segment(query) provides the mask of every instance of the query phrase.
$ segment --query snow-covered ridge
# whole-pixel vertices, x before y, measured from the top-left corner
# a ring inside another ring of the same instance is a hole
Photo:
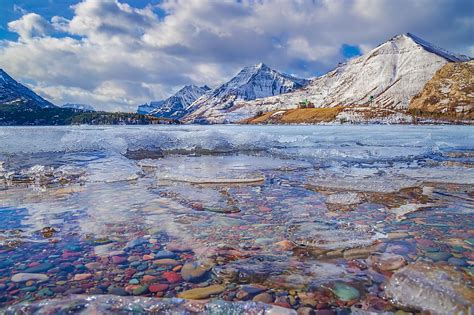
[[[404,36],[410,37],[412,40],[421,46],[426,50],[430,52],[434,53],[450,61],[455,62],[464,62],[472,60],[472,58],[468,56],[459,54],[456,54],[448,51],[442,48],[436,46],[410,33],[406,33]]]
[[[233,109],[234,103],[238,101],[246,101],[291,92],[303,87],[308,83],[308,81],[275,71],[263,63],[243,68],[238,74],[229,81],[202,96],[189,106],[186,110],[190,113],[185,118],[186,121],[198,121],[202,120],[210,122],[223,122],[223,120],[217,121],[212,118],[218,116],[221,112]]]
[[[199,87],[195,85],[186,85],[175,94],[165,100],[153,102],[139,106],[137,112],[141,114],[148,114],[153,115],[157,117],[167,118],[178,119],[182,117],[187,113],[186,108],[201,96],[211,89],[206,86]]]
[[[15,105],[24,105],[24,104],[46,108],[54,107],[54,105],[41,97],[25,86],[19,83],[15,80],[2,69],[0,69],[0,104]]]
[[[324,75],[316,78],[303,88],[289,93],[249,101],[243,100],[236,100],[231,107],[222,106],[212,111],[207,110],[206,104],[200,104],[202,109],[196,108],[190,116],[200,116],[208,122],[236,122],[254,116],[259,112],[264,112],[295,108],[300,101],[307,100],[311,102],[317,107],[356,106],[366,106],[399,110],[406,110],[411,99],[422,90],[424,86],[442,66],[449,62],[469,60],[470,57],[454,54],[429,43],[412,34],[408,33],[394,37],[365,54],[357,58],[352,59]]]

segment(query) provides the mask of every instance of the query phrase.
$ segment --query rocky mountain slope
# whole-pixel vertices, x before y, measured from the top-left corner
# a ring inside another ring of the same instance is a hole
[[[361,106],[402,111],[406,111],[413,96],[420,92],[426,84],[441,67],[450,62],[458,62],[471,60],[466,56],[453,54],[435,46],[407,32],[406,34],[396,36],[367,53],[338,66],[337,68],[322,76],[314,79],[305,87],[291,93],[244,102],[236,102],[233,107],[221,111],[210,116],[215,121],[238,121],[255,115],[260,112],[267,112],[284,109],[296,108],[298,103],[304,100],[312,102],[316,107]]]
[[[277,95],[294,91],[305,86],[308,82],[307,80],[298,78],[275,71],[263,63],[253,66],[247,67],[243,69],[234,77],[229,81],[206,94],[202,96],[189,106],[186,110],[190,113],[184,117],[184,121],[191,122],[198,122],[221,123],[227,121],[235,121],[241,119],[237,117],[230,117],[226,113],[231,113],[237,101],[245,101]]]
[[[438,70],[431,80],[430,79],[421,92],[412,99],[409,105],[409,110],[414,113],[423,114],[442,116],[449,116],[453,118],[464,119],[474,119],[474,61],[459,63],[448,63]]]
[[[10,76],[4,70],[0,69],[0,105],[19,105],[35,107],[44,108],[49,108],[56,107],[52,103],[46,100],[25,86],[19,83]]]
[[[149,114],[158,117],[175,119],[179,119],[189,112],[185,109],[204,94],[210,90],[208,86],[199,87],[195,85],[187,85],[184,87],[175,94],[167,99],[139,106],[137,112],[141,114]]]

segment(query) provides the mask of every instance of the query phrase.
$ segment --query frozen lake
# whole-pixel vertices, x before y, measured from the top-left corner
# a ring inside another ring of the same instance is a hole
[[[201,287],[203,296],[228,301],[250,301],[256,296],[284,307],[295,309],[313,302],[323,309],[352,309],[396,311],[401,306],[415,306],[430,299],[422,297],[409,302],[394,289],[385,289],[394,273],[408,265],[424,263],[432,268],[445,268],[454,274],[472,275],[474,232],[474,128],[466,126],[231,126],[160,126],[0,127],[0,308],[23,302],[65,297],[70,304],[61,302],[59,307],[79,302],[71,298],[71,294],[195,298],[193,289]],[[406,292],[418,292],[415,284],[401,281],[401,285]],[[243,302],[239,307],[255,311],[260,306]],[[183,306],[171,301],[167,307],[179,309]],[[427,278],[431,276],[418,272],[414,277]],[[221,304],[224,310],[234,304]],[[104,309],[111,301],[102,301]],[[453,295],[465,288],[455,288]]]

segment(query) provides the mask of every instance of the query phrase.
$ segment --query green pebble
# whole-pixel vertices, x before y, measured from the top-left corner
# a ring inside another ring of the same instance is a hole
[[[355,288],[345,283],[340,282],[336,282],[332,291],[341,301],[350,301],[359,298],[360,294],[358,290]]]
[[[35,286],[31,286],[29,287],[25,287],[20,289],[20,291],[27,292],[32,292],[37,290],[37,287]]]
[[[38,290],[37,296],[44,297],[49,296],[47,297],[52,296],[55,294],[48,288],[44,288],[39,291]]]
[[[431,253],[435,252],[439,252],[440,250],[439,248],[435,247],[427,247],[426,246],[425,251]]]
[[[460,252],[464,252],[466,249],[464,247],[460,246],[454,246],[452,247],[453,251]]]
[[[140,295],[144,294],[148,292],[148,286],[141,286],[133,290],[133,295]]]
[[[129,284],[139,284],[139,280],[137,279],[131,279],[129,282]]]

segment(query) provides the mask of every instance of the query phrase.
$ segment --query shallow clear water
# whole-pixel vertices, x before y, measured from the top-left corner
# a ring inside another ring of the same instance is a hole
[[[395,269],[377,265],[379,257],[390,255],[402,260],[399,267],[419,261],[450,267],[472,275],[474,232],[474,133],[471,126],[345,126],[216,126],[0,127],[0,306],[7,306],[21,302],[64,297],[73,294],[122,294],[173,297],[191,288],[222,284],[225,291],[211,295],[222,300],[249,300],[259,291],[271,292],[274,303],[295,309],[317,299],[315,307],[332,309],[355,308],[397,310],[385,298],[383,287]],[[186,262],[193,262],[207,272],[195,279],[181,279],[179,269]],[[17,273],[34,273],[48,276],[47,280],[12,281]],[[356,293],[347,302],[342,295]]]

